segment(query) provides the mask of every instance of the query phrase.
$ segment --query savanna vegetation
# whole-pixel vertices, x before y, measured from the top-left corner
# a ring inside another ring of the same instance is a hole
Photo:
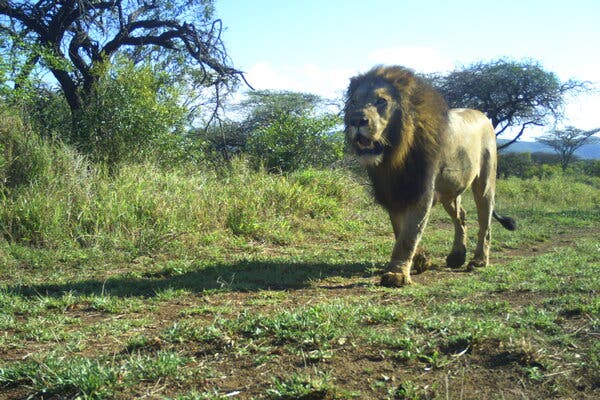
[[[600,183],[598,176],[531,161],[499,181],[498,207],[519,220],[520,231],[494,230],[493,267],[470,273],[445,269],[443,260],[451,244],[452,227],[445,213],[436,208],[424,241],[435,267],[416,278],[416,286],[395,291],[377,286],[377,273],[383,269],[393,240],[385,213],[372,203],[364,178],[345,167],[313,167],[271,172],[257,162],[262,154],[242,151],[226,163],[191,138],[177,142],[181,152],[157,135],[109,169],[104,158],[85,154],[54,135],[40,135],[36,123],[24,122],[16,110],[3,106],[0,174],[2,178],[0,264],[1,349],[0,396],[7,398],[152,398],[177,399],[260,398],[595,398],[599,389],[598,362],[598,229],[600,225]],[[468,214],[474,215],[474,204],[467,200]],[[476,231],[472,217],[469,230]]]
[[[600,391],[600,276],[600,251],[597,234],[600,228],[600,169],[598,161],[576,160],[563,170],[559,159],[537,154],[503,154],[500,159],[497,208],[519,220],[519,231],[493,230],[491,267],[474,271],[446,269],[444,260],[451,246],[453,226],[441,208],[435,208],[423,244],[432,259],[431,269],[415,277],[416,285],[400,289],[378,287],[378,274],[384,270],[393,240],[386,214],[372,202],[366,180],[345,154],[337,108],[312,94],[255,91],[230,112],[236,118],[215,118],[213,101],[197,102],[214,81],[197,81],[197,92],[169,73],[173,54],[134,51],[95,61],[88,71],[68,70],[76,83],[79,73],[94,73],[75,113],[62,88],[37,78],[33,60],[57,70],[74,61],[67,58],[56,64],[57,54],[36,42],[28,29],[19,43],[1,33],[0,49],[13,55],[12,64],[0,62],[0,392],[1,399],[368,399],[596,399]],[[466,202],[471,253],[475,242],[475,206],[467,194]],[[204,28],[211,29],[210,2],[202,1]],[[46,22],[51,23],[53,2],[30,2],[49,12]],[[0,12],[17,2],[0,2]],[[74,7],[88,2],[63,2]]]
[[[2,133],[2,220],[0,308],[2,360],[0,367],[0,395],[6,398],[161,398],[168,399],[277,398],[594,398],[598,391],[598,268],[600,264],[596,234],[600,225],[600,182],[597,177],[562,173],[530,178],[510,177],[499,181],[498,207],[519,219],[520,231],[495,230],[492,267],[471,273],[446,269],[442,262],[451,244],[452,225],[440,209],[435,210],[424,243],[432,257],[434,268],[416,277],[415,287],[391,290],[377,286],[377,273],[384,267],[392,239],[385,212],[373,205],[363,179],[344,169],[308,169],[272,174],[240,158],[221,168],[193,163],[165,167],[152,161],[128,162],[111,172],[61,142],[41,138],[16,117],[4,111]],[[473,215],[475,206],[467,200],[468,214]],[[469,230],[476,231],[472,217]]]

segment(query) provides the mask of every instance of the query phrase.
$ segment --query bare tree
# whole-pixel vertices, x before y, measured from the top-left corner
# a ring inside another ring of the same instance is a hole
[[[585,144],[589,144],[600,143],[600,138],[592,136],[600,131],[600,128],[586,131],[570,126],[569,126],[561,130],[557,129],[542,137],[536,138],[537,142],[544,144],[550,147],[559,155],[562,169],[565,170],[574,158],[574,152]]]
[[[16,86],[24,82],[35,68],[44,68],[52,73],[60,87],[75,119],[100,76],[96,70],[118,53],[127,53],[136,61],[149,58],[177,74],[184,70],[199,84],[213,89],[218,104],[221,95],[244,75],[232,66],[221,38],[222,26],[221,20],[212,18],[213,0],[175,0],[169,1],[147,0],[62,0],[14,1],[0,0],[0,37],[11,46],[4,46],[13,56],[14,81]],[[190,72],[189,65],[196,66],[195,71]]]

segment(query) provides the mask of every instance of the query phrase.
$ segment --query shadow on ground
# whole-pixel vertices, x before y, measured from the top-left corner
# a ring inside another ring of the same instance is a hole
[[[232,264],[215,264],[183,272],[175,272],[167,270],[149,272],[138,276],[120,275],[103,280],[95,279],[77,281],[61,284],[41,284],[22,286],[9,286],[4,290],[24,296],[52,296],[59,297],[65,294],[125,297],[139,296],[152,297],[165,290],[185,290],[193,292],[200,292],[217,290],[236,291],[281,290],[308,287],[315,281],[330,277],[348,278],[355,277],[368,277],[373,275],[373,263],[337,264],[315,263],[286,263],[255,261],[243,261]]]

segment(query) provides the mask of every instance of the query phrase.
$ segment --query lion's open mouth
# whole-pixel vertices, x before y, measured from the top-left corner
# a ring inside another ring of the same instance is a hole
[[[383,153],[383,148],[382,144],[378,141],[374,141],[359,133],[356,138],[356,148],[358,156],[367,155],[378,155]]]

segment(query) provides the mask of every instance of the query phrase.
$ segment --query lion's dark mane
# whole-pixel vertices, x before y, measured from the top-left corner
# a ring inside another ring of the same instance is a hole
[[[367,171],[372,183],[375,200],[389,210],[397,210],[404,209],[418,201],[432,184],[439,162],[440,147],[443,143],[448,123],[448,107],[442,96],[427,82],[408,69],[394,66],[395,67],[377,67],[366,73],[352,79],[348,91],[348,99],[353,91],[360,86],[383,78],[395,88],[397,105],[396,113],[388,125],[387,138],[391,145],[385,149],[383,161],[379,165],[368,167]]]
[[[385,163],[375,167],[368,167],[367,171],[372,184],[374,199],[388,210],[397,210],[404,209],[410,205],[416,203],[423,195],[427,189],[428,179],[432,174],[433,163],[422,153],[411,151],[407,157],[405,167],[399,170],[394,169]]]

